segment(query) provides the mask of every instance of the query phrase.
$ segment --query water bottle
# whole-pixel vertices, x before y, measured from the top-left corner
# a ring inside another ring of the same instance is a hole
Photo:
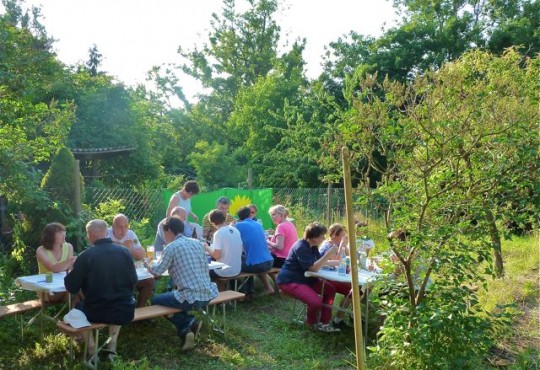
[[[345,254],[343,254],[338,267],[338,275],[343,276],[347,275],[346,274],[346,270],[347,266],[346,258]]]
[[[351,265],[350,258],[348,256],[345,258],[346,262],[346,274],[350,274],[351,270]]]
[[[360,251],[358,254],[358,263],[362,269],[367,269],[366,262],[367,264],[367,255],[365,251]]]

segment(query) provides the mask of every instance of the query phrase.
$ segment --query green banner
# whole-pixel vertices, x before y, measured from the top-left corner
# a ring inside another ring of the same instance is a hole
[[[269,208],[272,206],[273,190],[271,188],[247,190],[230,188],[223,188],[212,192],[196,194],[192,199],[192,210],[199,218],[199,222],[202,226],[202,217],[211,210],[215,209],[217,199],[222,196],[226,196],[231,200],[231,204],[229,212],[236,218],[236,213],[238,209],[249,204],[255,204],[258,210],[257,214],[257,218],[262,220],[264,229],[273,228],[272,222],[268,213]],[[173,193],[173,191],[164,191],[163,197],[166,207]]]

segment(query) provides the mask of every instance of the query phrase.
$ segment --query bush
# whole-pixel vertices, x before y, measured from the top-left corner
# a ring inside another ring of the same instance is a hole
[[[61,202],[65,205],[75,209],[75,196],[76,190],[75,188],[76,180],[74,172],[75,163],[75,159],[73,155],[66,147],[60,149],[53,159],[50,167],[43,179],[41,185],[42,188],[50,193],[53,200]],[[81,175],[79,173],[80,190],[81,198],[84,191],[84,181]]]
[[[411,307],[406,290],[395,291],[375,301],[379,304],[379,311],[385,318],[376,346],[368,348],[373,352],[370,357],[371,367],[385,369],[471,369],[477,367],[488,353],[497,336],[506,323],[508,316],[504,313],[498,317],[481,310],[477,304],[477,296],[465,287],[457,287],[445,281],[432,285],[426,299],[415,308]]]

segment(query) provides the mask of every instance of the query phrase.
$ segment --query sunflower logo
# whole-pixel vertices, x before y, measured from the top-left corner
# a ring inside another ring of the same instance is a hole
[[[229,209],[229,213],[236,215],[237,211],[242,207],[246,206],[252,203],[252,201],[250,197],[237,195],[232,199],[231,204]]]

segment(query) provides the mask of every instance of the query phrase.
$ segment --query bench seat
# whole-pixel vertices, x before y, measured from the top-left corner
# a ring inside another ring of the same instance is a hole
[[[159,317],[171,315],[181,311],[180,309],[176,308],[159,305],[151,305],[149,306],[136,308],[134,317],[133,322],[137,321],[149,319]]]
[[[6,317],[13,315],[21,314],[31,310],[41,308],[42,304],[41,300],[36,299],[28,301],[24,302],[16,303],[10,305],[4,306],[0,306],[0,319]]]
[[[216,279],[216,281],[223,282],[234,281],[234,290],[239,292],[246,283],[248,278],[257,276],[261,273],[254,273],[242,272],[236,276],[228,277],[220,277]],[[270,275],[276,286],[277,291],[277,285],[275,281],[277,275],[282,269],[274,267],[265,273]]]

